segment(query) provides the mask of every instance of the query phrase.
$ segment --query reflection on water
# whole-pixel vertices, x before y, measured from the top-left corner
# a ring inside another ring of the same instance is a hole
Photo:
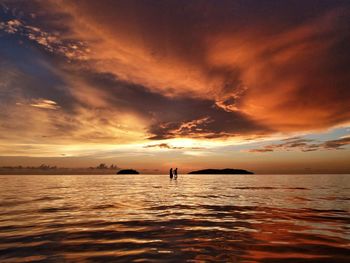
[[[177,181],[170,181],[167,175],[122,175],[68,176],[0,176],[0,262],[132,262],[147,262],[166,261],[187,262],[210,261],[245,262],[350,262],[350,200],[349,196],[350,184],[350,175],[188,175],[180,176]]]

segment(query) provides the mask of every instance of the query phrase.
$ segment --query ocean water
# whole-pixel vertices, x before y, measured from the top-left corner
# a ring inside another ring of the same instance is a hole
[[[0,176],[0,262],[219,262],[350,262],[350,175],[180,175],[177,180],[170,180],[167,175],[101,175],[17,176]]]

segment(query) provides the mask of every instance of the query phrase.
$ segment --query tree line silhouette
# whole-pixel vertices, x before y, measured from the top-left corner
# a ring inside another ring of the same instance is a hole
[[[62,169],[66,169],[68,168],[53,166],[45,164],[41,164],[40,166],[24,166],[20,165],[16,166],[1,166],[0,169],[31,169],[48,170]],[[121,169],[116,165],[114,164],[108,165],[104,163],[101,163],[95,167],[89,167],[84,169],[114,169],[112,170]],[[80,167],[79,169],[81,169]]]

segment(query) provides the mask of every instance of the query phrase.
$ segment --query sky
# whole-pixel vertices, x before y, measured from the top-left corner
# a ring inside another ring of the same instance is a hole
[[[115,164],[123,168],[134,168],[146,173],[162,173],[173,167],[179,167],[179,171],[207,168],[241,168],[260,173],[350,173],[350,2],[337,0],[281,1],[261,0],[165,0],[161,1],[149,0],[81,0],[73,1],[57,0],[37,1],[0,0],[0,166],[49,164],[64,167],[90,167],[100,163]]]

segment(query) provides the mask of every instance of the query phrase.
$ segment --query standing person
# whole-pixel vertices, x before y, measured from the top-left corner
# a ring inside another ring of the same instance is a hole
[[[174,178],[173,177],[173,170],[174,169],[170,168],[169,175],[170,175],[170,179]]]
[[[174,173],[174,178],[177,179],[177,168],[175,168]]]

